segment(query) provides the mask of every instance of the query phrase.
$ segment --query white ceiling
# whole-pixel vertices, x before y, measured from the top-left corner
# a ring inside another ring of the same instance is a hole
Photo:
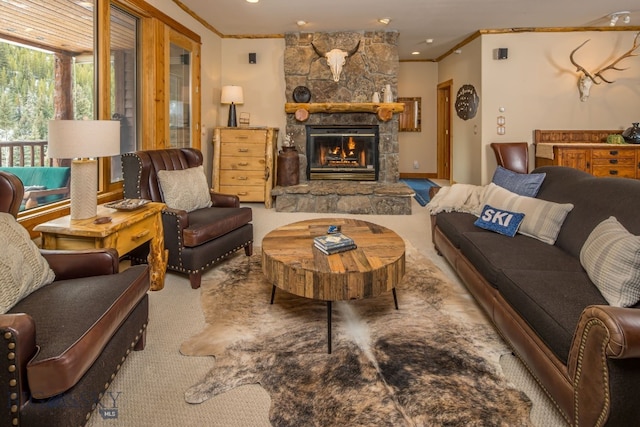
[[[478,30],[520,28],[597,27],[609,26],[609,15],[614,12],[631,11],[631,23],[625,24],[619,21],[617,26],[632,26],[636,30],[640,24],[640,2],[636,0],[313,0],[261,0],[255,4],[240,0],[179,0],[182,4],[225,36],[246,35],[277,35],[289,32],[329,32],[345,30],[397,30],[399,34],[399,55],[401,60],[419,60],[436,59]],[[377,19],[389,17],[392,21],[387,25],[380,24]],[[301,19],[308,23],[300,28],[296,23]],[[433,39],[433,43],[427,44],[425,39]],[[421,55],[410,55],[414,51],[419,51]],[[350,47],[336,46],[345,49]]]

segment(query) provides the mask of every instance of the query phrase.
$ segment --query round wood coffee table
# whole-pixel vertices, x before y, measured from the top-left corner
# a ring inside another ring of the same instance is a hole
[[[395,287],[405,274],[405,245],[403,239],[394,232],[385,227],[365,221],[346,218],[319,218],[294,223],[280,227],[268,233],[262,241],[262,267],[264,275],[274,284],[270,303],[273,303],[276,287],[295,295],[327,302],[328,352],[331,353],[331,313],[333,301],[368,298],[377,296],[384,292],[392,291],[396,309],[398,308]],[[357,246],[356,249],[330,255],[326,255],[314,247],[314,237],[327,234],[329,225],[340,226],[342,233],[353,239]]]

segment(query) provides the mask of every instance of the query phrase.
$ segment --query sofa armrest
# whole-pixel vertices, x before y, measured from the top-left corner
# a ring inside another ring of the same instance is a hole
[[[0,419],[14,421],[19,421],[18,412],[12,412],[11,407],[20,408],[28,401],[30,394],[28,384],[26,366],[37,351],[34,319],[26,313],[0,314],[0,336],[3,341],[2,346],[4,351],[0,356],[0,393],[5,401],[0,410]]]
[[[217,193],[213,191],[210,191],[212,203],[212,207],[231,207],[235,208],[240,207],[239,197],[235,195]]]
[[[119,258],[116,249],[107,248],[105,249],[77,250],[47,250],[41,249],[40,251],[55,274],[57,280],[62,280],[119,273]]]
[[[599,425],[599,421],[610,417],[611,403],[615,399],[618,405],[630,404],[628,402],[620,402],[622,396],[612,396],[620,392],[615,390],[615,384],[620,381],[612,365],[615,359],[629,359],[640,358],[640,310],[636,308],[622,308],[603,305],[594,305],[584,309],[579,320],[570,349],[567,368],[569,377],[574,386],[574,401],[576,425]],[[636,375],[630,371],[622,374],[628,376],[628,380],[637,381]],[[631,409],[622,409],[626,413]],[[637,407],[634,400],[632,404]]]
[[[569,366],[573,365],[579,354],[581,348],[588,349],[583,346],[588,343],[587,339],[593,327],[596,326],[603,329],[606,333],[603,337],[607,342],[596,343],[592,350],[603,348],[605,357],[620,359],[631,358],[640,358],[640,310],[633,308],[623,308],[604,305],[595,305],[586,308],[581,315],[569,355]]]

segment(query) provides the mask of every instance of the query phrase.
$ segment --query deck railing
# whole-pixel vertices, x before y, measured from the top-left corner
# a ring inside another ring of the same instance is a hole
[[[41,140],[39,141],[0,141],[0,167],[23,166],[29,167],[44,166],[52,166],[52,159],[47,158],[46,154],[47,140]]]

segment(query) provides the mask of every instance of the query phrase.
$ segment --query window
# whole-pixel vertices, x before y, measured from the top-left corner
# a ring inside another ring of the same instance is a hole
[[[138,147],[138,104],[139,100],[137,83],[138,79],[138,18],[115,6],[111,6],[110,26],[111,78],[111,99],[110,108],[112,120],[118,120],[121,126],[120,141],[120,153],[135,151]],[[111,184],[122,180],[121,161],[120,156],[113,156],[110,163],[111,168],[110,179]]]
[[[148,4],[137,0],[115,0],[71,1],[47,0],[32,2],[0,1],[0,16],[2,21],[10,24],[0,29],[0,146],[2,150],[2,166],[51,167],[66,167],[67,160],[50,160],[46,155],[48,120],[53,119],[78,119],[84,117],[117,120],[121,122],[121,152],[176,146],[200,147],[200,36]],[[122,197],[120,156],[100,159],[98,202],[102,203]],[[38,223],[68,214],[67,195],[55,195],[64,199],[55,201],[41,199],[43,203],[25,210],[18,216],[21,222],[29,231]],[[171,67],[174,54],[183,62]],[[182,134],[180,139],[170,137],[173,129]]]

